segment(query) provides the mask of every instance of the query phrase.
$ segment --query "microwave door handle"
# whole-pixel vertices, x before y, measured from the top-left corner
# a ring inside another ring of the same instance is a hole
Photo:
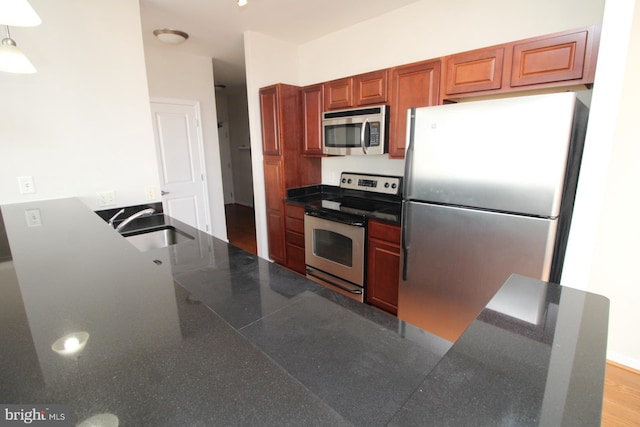
[[[367,151],[368,141],[365,141],[365,137],[368,132],[367,131],[369,124],[368,119],[365,119],[361,130],[360,143],[363,150],[364,154],[367,154]]]

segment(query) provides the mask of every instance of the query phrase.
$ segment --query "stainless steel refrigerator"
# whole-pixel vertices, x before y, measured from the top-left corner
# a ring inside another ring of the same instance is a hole
[[[559,283],[577,182],[588,111],[572,92],[560,93],[470,102],[412,109],[410,115],[403,197],[402,242],[398,310],[398,318],[454,342],[475,318],[512,273]]]

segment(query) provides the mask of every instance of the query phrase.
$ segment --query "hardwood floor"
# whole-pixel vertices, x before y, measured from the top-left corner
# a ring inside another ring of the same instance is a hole
[[[606,367],[602,423],[602,427],[623,427],[640,426],[640,372],[615,363],[608,361]],[[256,255],[257,253],[254,210],[252,208],[236,204],[225,205],[228,238],[230,243]]]
[[[602,426],[607,427],[614,427],[640,426],[640,372],[624,366],[608,361],[606,367],[602,422]]]
[[[227,231],[227,237],[230,243],[247,251],[257,255],[256,233],[254,212],[253,208],[237,204],[227,204],[225,208]]]

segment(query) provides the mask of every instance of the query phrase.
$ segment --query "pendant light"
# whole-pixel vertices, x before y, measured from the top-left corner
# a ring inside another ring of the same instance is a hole
[[[6,37],[0,41],[0,71],[14,73],[31,74],[37,71],[25,55],[17,46],[15,41],[11,38],[9,26],[36,26],[41,24],[41,19],[30,5],[27,0],[2,0],[0,3],[0,25],[4,25],[6,29]]]
[[[0,24],[10,26],[25,26],[27,27],[40,25],[42,21],[27,0],[2,0],[0,3]]]
[[[29,74],[36,73],[36,70],[29,60],[17,46],[15,42],[10,35],[9,26],[6,26],[6,37],[1,40],[0,45],[0,71],[12,73]]]

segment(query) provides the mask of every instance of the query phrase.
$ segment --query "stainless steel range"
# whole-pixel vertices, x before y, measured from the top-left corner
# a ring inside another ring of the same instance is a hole
[[[338,192],[330,193],[305,205],[305,254],[308,277],[363,303],[366,290],[366,227],[368,218],[374,218],[398,222],[401,209],[401,201],[402,177],[364,174],[342,172]]]

